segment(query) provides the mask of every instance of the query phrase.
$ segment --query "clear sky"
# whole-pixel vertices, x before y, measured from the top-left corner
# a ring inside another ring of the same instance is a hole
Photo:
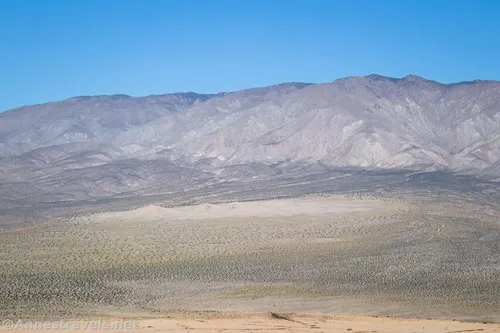
[[[326,82],[345,76],[375,74],[400,77],[410,73],[443,82],[451,82],[478,79],[500,79],[500,1],[494,0],[401,0],[395,1],[373,0],[360,1],[310,0],[177,0],[0,0],[0,111],[18,106],[57,100],[79,95],[125,93],[133,96],[183,91],[208,92],[228,91],[289,81]]]

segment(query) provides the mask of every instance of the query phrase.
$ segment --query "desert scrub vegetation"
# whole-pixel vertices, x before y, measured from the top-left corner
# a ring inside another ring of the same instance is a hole
[[[412,302],[449,302],[465,307],[482,305],[500,309],[500,240],[498,212],[467,201],[453,199],[440,201],[417,197],[407,197],[403,206],[400,199],[383,199],[384,204],[369,210],[347,210],[337,214],[312,213],[283,216],[246,216],[235,218],[218,218],[178,219],[132,213],[97,214],[74,218],[69,221],[48,223],[37,227],[0,234],[0,315],[7,317],[32,316],[64,316],[87,315],[110,307],[157,308],[168,306],[170,301],[206,295],[207,299],[216,301],[217,297],[257,299],[269,295],[299,299],[304,298],[348,296],[398,300]],[[366,207],[365,197],[354,198],[323,198],[320,207],[332,205],[352,205],[355,200]],[[246,208],[237,204],[235,209]]]

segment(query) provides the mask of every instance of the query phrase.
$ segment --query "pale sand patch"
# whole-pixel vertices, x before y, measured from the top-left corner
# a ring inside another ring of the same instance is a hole
[[[225,314],[209,313],[185,314],[181,313],[168,318],[146,319],[133,320],[129,318],[123,319],[108,318],[99,320],[105,321],[114,328],[127,322],[128,327],[121,329],[111,329],[115,332],[211,332],[224,332],[228,333],[247,332],[257,332],[261,333],[284,332],[300,333],[307,332],[318,332],[387,333],[391,332],[412,333],[420,332],[424,333],[445,332],[451,333],[466,332],[500,332],[500,324],[486,323],[471,323],[447,320],[404,319],[386,318],[338,316],[287,314],[278,314],[274,316],[270,314]],[[6,327],[0,327],[0,332],[14,331],[47,332],[47,330],[39,329],[18,329],[10,330]],[[51,330],[49,331],[81,332],[82,329],[76,330]],[[82,323],[98,321],[95,319],[77,320]],[[88,328],[84,331],[105,331],[104,329]]]
[[[236,218],[255,217],[280,217],[302,215],[316,216],[327,215],[337,215],[357,213],[363,212],[378,211],[389,206],[401,209],[402,203],[393,202],[389,205],[384,201],[376,199],[355,199],[338,196],[325,197],[312,196],[299,198],[246,202],[238,202],[215,204],[205,204],[167,208],[154,205],[150,205],[129,211],[113,212],[98,214],[96,217],[100,219],[142,219],[157,220],[161,219],[166,220],[202,220]]]

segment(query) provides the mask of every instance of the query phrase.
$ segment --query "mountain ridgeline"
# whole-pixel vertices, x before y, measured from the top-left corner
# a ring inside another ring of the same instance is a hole
[[[63,101],[23,107],[0,113],[0,191],[5,201],[50,202],[97,199],[118,196],[149,195],[187,188],[196,189],[222,182],[274,177],[277,168],[304,175],[339,168],[355,168],[372,172],[392,170],[441,171],[494,182],[500,180],[500,81],[479,81],[443,84],[412,75],[399,79],[371,75],[364,77],[349,77],[324,84],[284,83],[273,86],[211,95],[188,93],[131,97],[126,95],[74,97]]]

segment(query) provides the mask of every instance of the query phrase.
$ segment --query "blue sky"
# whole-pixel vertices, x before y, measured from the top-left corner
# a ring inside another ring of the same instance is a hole
[[[500,1],[420,0],[378,1],[290,0],[201,0],[197,1],[151,0],[0,0],[0,110],[83,95],[124,93],[136,96],[184,91],[209,92],[228,91],[289,81],[326,82],[345,76],[375,73],[397,77],[412,73],[443,82],[452,82],[477,79],[500,79]]]

